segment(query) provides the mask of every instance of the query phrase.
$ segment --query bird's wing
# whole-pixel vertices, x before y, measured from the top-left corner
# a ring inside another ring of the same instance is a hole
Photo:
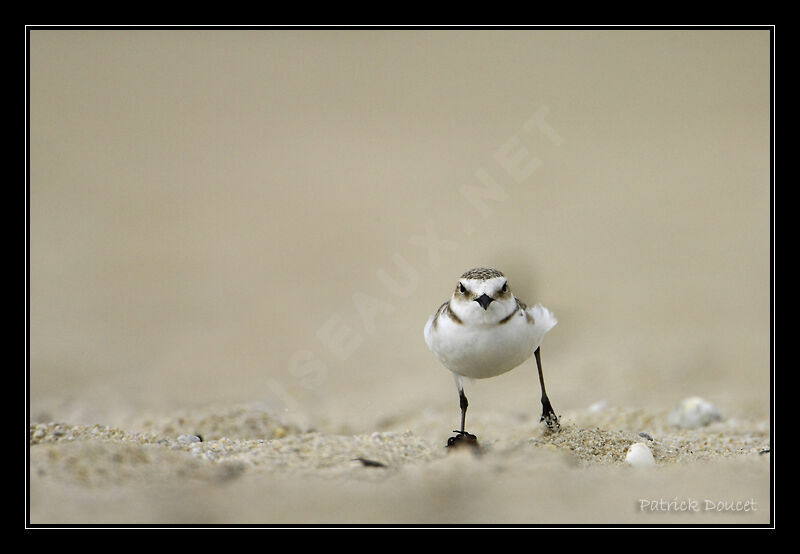
[[[552,312],[540,303],[535,305],[526,309],[526,313],[533,319],[534,333],[537,345],[540,344],[545,334],[557,325],[557,320]]]

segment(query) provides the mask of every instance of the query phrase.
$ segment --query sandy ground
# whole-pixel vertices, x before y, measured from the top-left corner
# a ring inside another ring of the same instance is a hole
[[[645,524],[764,524],[770,521],[770,452],[769,421],[729,418],[692,431],[667,425],[665,412],[612,408],[564,413],[561,432],[551,433],[536,421],[518,414],[484,413],[472,431],[479,435],[480,450],[443,448],[447,433],[445,414],[427,412],[406,429],[358,435],[341,435],[303,430],[278,421],[255,407],[239,406],[227,409],[195,411],[138,423],[128,430],[98,425],[76,426],[65,423],[38,424],[30,426],[31,523],[250,524],[582,524],[613,523]],[[654,467],[636,468],[624,462],[627,448],[636,441],[648,444],[656,462]],[[201,436],[203,442],[188,442],[189,435]]]

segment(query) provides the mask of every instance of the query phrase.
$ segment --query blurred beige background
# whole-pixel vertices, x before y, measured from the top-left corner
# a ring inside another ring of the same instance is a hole
[[[770,110],[769,31],[250,31],[36,31],[30,33],[30,404],[32,421],[119,424],[130,418],[209,404],[260,403],[316,428],[339,432],[404,427],[404,419],[429,407],[453,408],[447,432],[459,419],[455,386],[423,342],[422,327],[466,269],[484,264],[504,270],[515,293],[529,304],[542,301],[560,320],[541,348],[548,390],[557,411],[584,407],[601,399],[617,405],[667,407],[689,394],[707,397],[729,415],[765,417],[769,411],[770,313]],[[527,362],[519,370],[469,387],[471,410],[539,411],[535,363]]]

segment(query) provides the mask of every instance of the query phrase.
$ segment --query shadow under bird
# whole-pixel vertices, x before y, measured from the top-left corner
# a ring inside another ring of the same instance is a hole
[[[477,437],[464,429],[468,403],[463,386],[463,378],[482,379],[497,376],[516,368],[533,355],[537,364],[541,391],[542,415],[539,421],[544,421],[551,431],[559,430],[559,422],[546,393],[539,349],[544,336],[558,322],[549,310],[540,304],[529,308],[513,294],[503,273],[492,268],[474,268],[461,275],[449,300],[443,303],[426,324],[424,334],[427,345],[443,365],[453,373],[459,394],[461,413],[461,425],[455,436],[448,439],[447,446],[451,447],[466,444],[477,447]]]

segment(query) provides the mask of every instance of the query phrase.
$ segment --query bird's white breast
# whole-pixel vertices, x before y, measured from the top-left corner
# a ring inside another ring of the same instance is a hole
[[[502,374],[518,366],[528,359],[540,344],[545,333],[558,323],[552,313],[540,304],[526,310],[520,309],[505,323],[471,324],[465,321],[459,323],[442,313],[434,325],[434,316],[429,319],[424,331],[425,339],[428,345],[444,366],[459,375],[471,378],[487,378]]]

